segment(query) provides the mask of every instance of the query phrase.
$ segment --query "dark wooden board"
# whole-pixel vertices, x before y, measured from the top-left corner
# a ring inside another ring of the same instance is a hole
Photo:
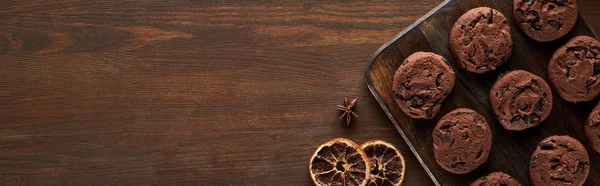
[[[533,73],[547,80],[547,64],[555,50],[565,43],[571,38],[578,35],[587,35],[598,38],[593,30],[580,15],[574,29],[566,36],[556,41],[545,43],[537,42],[527,37],[518,27],[512,16],[512,1],[506,0],[455,0],[445,1],[410,27],[399,34],[390,42],[384,45],[369,62],[365,76],[369,88],[375,97],[435,183],[439,185],[467,185],[479,177],[495,171],[503,171],[513,176],[523,184],[529,185],[528,174],[528,162],[537,144],[543,139],[552,135],[569,135],[579,140],[587,146],[583,130],[583,126],[588,115],[597,101],[574,104],[566,102],[555,93],[552,113],[540,126],[520,132],[508,131],[504,129],[495,118],[489,104],[489,90],[500,74],[511,70],[522,69]],[[514,43],[512,56],[509,61],[496,71],[481,75],[469,72],[459,67],[448,48],[448,40],[449,32],[454,23],[462,14],[471,9],[479,6],[487,6],[498,10],[506,16],[511,25],[511,32]],[[440,113],[432,120],[412,119],[402,112],[395,102],[391,89],[393,76],[400,63],[409,55],[418,51],[430,51],[444,56],[457,73],[456,84],[453,91],[444,102]],[[452,110],[463,107],[474,109],[487,119],[493,132],[493,145],[487,162],[472,172],[464,175],[457,175],[447,172],[437,164],[433,155],[431,133],[436,122],[444,115]],[[588,147],[592,167],[586,185],[600,185],[600,156]]]

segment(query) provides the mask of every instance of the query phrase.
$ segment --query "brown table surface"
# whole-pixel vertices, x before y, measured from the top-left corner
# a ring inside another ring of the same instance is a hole
[[[337,137],[349,138],[359,143],[376,139],[386,140],[396,145],[406,157],[407,165],[406,185],[432,185],[431,181],[367,89],[363,75],[368,60],[379,47],[438,4],[442,0],[402,0],[371,2],[334,0],[302,2],[290,0],[286,1],[138,1],[39,1],[2,1],[0,8],[0,184],[16,185],[312,185],[308,170],[309,158],[318,145]],[[360,115],[349,128],[340,120],[336,105],[342,103],[344,96],[360,97],[355,111]],[[600,30],[600,0],[578,0],[580,10],[595,30]]]

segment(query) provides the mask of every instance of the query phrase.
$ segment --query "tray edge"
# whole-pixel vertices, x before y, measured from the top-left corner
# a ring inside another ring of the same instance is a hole
[[[370,78],[370,73],[371,67],[375,61],[375,60],[381,53],[384,50],[397,41],[401,37],[419,25],[425,20],[452,1],[453,0],[445,0],[439,4],[423,16],[418,19],[413,23],[404,29],[396,35],[389,41],[380,47],[370,59],[365,70],[365,81],[370,92],[375,98],[380,106],[384,111],[396,129],[400,134],[410,149],[424,169],[436,186],[441,186],[433,174],[429,169],[420,156],[413,145],[408,139],[393,117],[383,103],[380,96],[376,93],[372,85]]]

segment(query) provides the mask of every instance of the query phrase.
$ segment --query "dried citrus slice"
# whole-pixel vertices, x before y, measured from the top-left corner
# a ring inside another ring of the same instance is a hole
[[[370,175],[369,179],[368,186],[380,186],[384,185],[395,186],[400,186],[403,182],[405,171],[405,163],[404,158],[400,152],[391,144],[384,141],[378,140],[366,142],[361,146],[367,156],[371,165]]]
[[[370,169],[368,160],[365,155],[360,146],[350,140],[341,138],[337,138],[319,146],[311,158],[309,166],[310,174],[313,181],[317,186],[341,185],[350,186],[362,186],[366,185],[369,175],[369,171]]]

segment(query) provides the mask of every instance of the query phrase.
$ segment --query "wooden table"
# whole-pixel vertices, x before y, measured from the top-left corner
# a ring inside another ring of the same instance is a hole
[[[337,137],[349,138],[359,143],[375,139],[386,140],[395,144],[404,153],[407,163],[406,185],[431,185],[431,181],[367,89],[363,77],[367,61],[382,44],[438,4],[441,0],[401,0],[377,2],[347,1],[302,1],[213,1],[148,2],[95,1],[0,2],[0,183],[11,185],[312,185],[308,170],[309,158],[318,145]],[[335,106],[342,103],[344,96],[360,98],[356,110],[360,116],[347,128]],[[600,31],[600,2],[595,0],[579,0],[580,9],[593,27]]]

